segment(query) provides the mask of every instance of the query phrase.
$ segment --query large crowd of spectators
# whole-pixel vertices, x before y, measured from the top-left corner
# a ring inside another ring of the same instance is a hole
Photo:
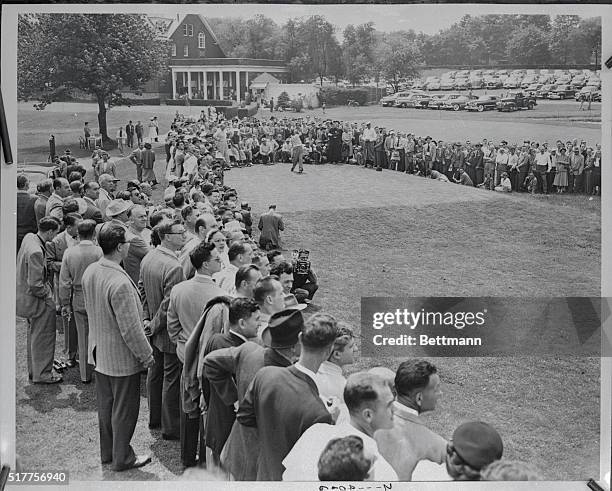
[[[328,314],[312,300],[320,284],[304,249],[285,258],[281,235],[285,225],[274,204],[255,221],[248,203],[224,183],[224,170],[231,166],[292,160],[300,171],[306,158],[311,162],[357,163],[361,151],[364,165],[450,178],[496,179],[503,163],[512,176],[512,164],[497,158],[508,148],[502,141],[496,154],[492,143],[447,145],[391,132],[386,137],[370,125],[341,125],[337,122],[272,120],[229,121],[205,111],[197,121],[177,115],[165,142],[167,186],[159,203],[153,199],[153,189],[159,182],[153,171],[154,157],[141,158],[152,149],[139,145],[129,156],[137,179],[128,181],[124,190],[117,190],[118,178],[100,149],[95,149],[91,169],[86,169],[67,153],[52,178],[39,183],[36,196],[28,192],[28,177],[18,175],[17,314],[28,321],[28,375],[33,384],[62,383],[62,372],[78,365],[82,383],[96,382],[101,462],[116,471],[145,466],[151,458],[135,454],[130,443],[139,415],[141,376],[146,373],[149,427],[160,439],[180,441],[180,459],[186,467],[200,466],[222,478],[241,480],[423,480],[536,479],[539,472],[522,463],[504,461],[501,435],[490,425],[477,421],[461,424],[449,439],[432,432],[419,415],[436,409],[443,373],[426,360],[407,360],[394,372],[382,366],[345,377],[344,371],[355,362],[357,336],[350,326]],[[64,360],[54,360],[57,315],[62,319],[65,338]],[[468,165],[472,152],[479,152],[483,168]],[[494,176],[484,157],[497,161]]]

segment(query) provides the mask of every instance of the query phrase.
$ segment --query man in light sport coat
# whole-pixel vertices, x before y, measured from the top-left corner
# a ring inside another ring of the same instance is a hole
[[[59,230],[59,222],[52,217],[44,217],[39,221],[37,234],[29,233],[24,236],[17,258],[16,271],[16,315],[28,319],[27,346],[27,356],[29,377],[35,383],[54,383],[61,382],[62,377],[52,371],[56,337],[56,310],[49,279],[46,262],[46,251],[45,244],[56,236]]]
[[[195,276],[191,279],[174,286],[171,291],[167,319],[167,329],[171,341],[176,344],[176,352],[182,367],[185,362],[185,345],[202,314],[204,306],[213,298],[226,293],[215,284],[211,275],[221,270],[222,261],[214,244],[202,241],[189,254],[190,263],[196,270]],[[188,467],[196,465],[196,458],[200,429],[200,412],[199,408],[189,414],[184,409],[188,407],[187,394],[184,383],[184,378],[181,374],[181,386],[180,395],[183,402],[180,423],[181,459],[184,465]],[[201,452],[201,462],[205,461],[202,447]]]
[[[143,303],[143,317],[145,329],[150,335],[156,363],[149,371],[147,378],[147,387],[150,413],[149,427],[153,429],[161,426],[162,438],[169,440],[180,440],[180,386],[181,364],[176,353],[176,345],[170,340],[167,328],[167,315],[171,291],[173,287],[184,280],[183,270],[176,254],[184,245],[187,231],[180,221],[163,220],[154,229],[161,241],[160,245],[145,256],[141,262],[140,275],[138,286]]]
[[[419,417],[421,413],[435,409],[437,400],[440,395],[440,380],[436,367],[427,361],[417,360],[402,362],[397,370],[395,380],[395,386],[397,393],[397,399],[394,403],[394,424],[392,429],[377,431],[374,437],[378,445],[379,452],[391,465],[397,473],[401,481],[411,481],[415,468],[420,461],[429,461],[438,464],[445,463],[447,442],[444,438],[431,431]]]
[[[126,240],[125,228],[117,224],[109,223],[102,226],[98,235],[98,242],[104,255],[100,260],[90,265],[83,274],[82,283],[85,306],[90,320],[89,354],[95,365],[98,415],[100,436],[101,460],[103,464],[112,464],[112,470],[119,471],[145,466],[151,459],[147,456],[136,456],[130,444],[138,418],[140,403],[140,372],[154,364],[152,349],[145,335],[139,294],[136,286],[120,265],[128,252],[129,244]]]

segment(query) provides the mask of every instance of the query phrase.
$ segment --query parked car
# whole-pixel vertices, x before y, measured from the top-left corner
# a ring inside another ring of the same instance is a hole
[[[593,78],[589,79],[586,85],[586,87],[592,87],[590,86],[596,87],[599,89],[601,89],[601,80],[600,80],[596,78]]]
[[[457,98],[461,96],[461,94],[457,93],[450,93],[452,94],[447,94],[443,95],[438,99],[433,98],[429,101],[428,108],[433,109],[441,109],[443,104],[444,104],[453,99]]]
[[[575,89],[580,89],[586,85],[586,78],[583,76],[577,76],[572,79],[571,84]]]
[[[540,89],[536,91],[536,98],[548,98],[549,95],[551,91],[555,90],[557,86],[554,84],[544,84]]]
[[[548,98],[551,99],[562,99],[571,98],[575,96],[576,91],[572,86],[568,85],[558,85],[555,90],[550,92]]]
[[[455,84],[454,79],[447,78],[443,78],[440,82],[440,86],[441,90],[453,90]]]
[[[456,78],[455,81],[454,86],[454,90],[465,90],[469,87],[469,82],[467,78]]]
[[[458,111],[464,109],[469,102],[478,98],[475,96],[461,95],[458,97],[447,100],[442,104],[441,109]]]
[[[414,107],[418,109],[425,109],[428,107],[430,100],[431,102],[432,97],[436,97],[429,94],[425,95],[423,95],[415,100],[414,103]]]
[[[443,100],[445,100],[447,96],[447,94],[439,94],[430,96],[428,101],[427,108],[432,109],[440,109]]]
[[[469,88],[474,89],[481,89],[485,87],[484,81],[482,77],[474,77],[469,80]]]
[[[499,78],[495,77],[487,79],[485,84],[486,88],[490,90],[493,89],[498,89],[503,87],[503,83],[502,82]]]
[[[522,80],[520,86],[523,90],[524,89],[537,82],[537,77],[534,75],[526,75]]]
[[[464,108],[469,111],[475,111],[482,112],[486,110],[491,110],[496,109],[498,100],[497,96],[486,95],[481,96],[477,98],[479,99],[469,101]]]
[[[601,91],[597,87],[593,86],[588,86],[588,85],[584,87],[579,91],[575,95],[575,100],[578,101],[583,100],[587,100],[589,94],[591,94],[591,101],[601,102]]]
[[[439,80],[434,80],[436,81],[432,81],[426,84],[425,89],[429,91],[440,90],[441,88],[441,84]]]
[[[422,81],[418,80],[416,80],[412,85],[411,89],[412,88],[414,90],[420,90],[424,89],[424,84]]]
[[[497,105],[497,110],[501,112],[504,111],[515,111],[521,109],[527,109],[531,110],[537,103],[535,97],[531,96],[527,96],[522,92],[510,92],[508,95],[500,100]]]
[[[407,92],[399,92],[385,96],[380,99],[379,103],[384,107],[394,106],[395,104],[395,99],[402,94],[408,95],[410,93],[406,91]]]
[[[531,95],[535,95],[538,90],[544,85],[540,83],[531,83],[527,88],[526,86],[525,91]]]
[[[409,96],[403,97],[398,97],[395,101],[395,107],[407,108],[408,107],[415,107],[416,101],[420,98],[427,97],[426,93],[419,93],[411,92]]]
[[[508,78],[503,84],[503,88],[506,89],[513,89],[520,88],[521,81],[518,79],[512,78]]]

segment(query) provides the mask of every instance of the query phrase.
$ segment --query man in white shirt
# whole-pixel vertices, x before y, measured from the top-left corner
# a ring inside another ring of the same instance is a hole
[[[349,422],[333,425],[321,423],[313,425],[304,432],[283,461],[284,468],[283,481],[318,481],[318,463],[320,455],[330,440],[351,435],[359,436],[363,440],[365,453],[375,456],[371,477],[374,481],[398,481],[398,476],[391,466],[380,454],[373,436],[377,430],[390,429],[393,425],[393,407],[394,397],[388,385],[378,375],[362,372],[349,376],[344,393],[344,398],[350,414]]]
[[[542,144],[535,156],[535,162],[536,168],[534,173],[538,181],[539,185],[538,187],[541,189],[544,194],[548,194],[547,179],[546,173],[550,171],[551,167],[551,161],[550,154]]]
[[[236,273],[240,267],[251,263],[253,251],[251,246],[248,244],[235,242],[230,247],[228,251],[228,256],[230,263],[227,267],[213,276],[213,278],[218,286],[232,296],[235,292],[235,281]]]
[[[374,146],[377,138],[377,134],[375,129],[371,128],[371,124],[369,121],[366,123],[366,127],[363,131],[362,137],[364,144],[364,152],[365,166],[368,167],[368,164],[373,166],[374,160]]]
[[[328,360],[324,361],[319,368],[315,381],[319,390],[320,396],[326,401],[330,399],[336,399],[340,402],[343,401],[343,394],[346,383],[346,379],[342,373],[342,367],[355,363],[355,358],[356,346],[354,336],[352,330],[346,325],[339,324],[339,334],[334,343],[333,350]]]

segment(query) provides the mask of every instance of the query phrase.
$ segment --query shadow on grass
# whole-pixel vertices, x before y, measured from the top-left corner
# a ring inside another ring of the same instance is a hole
[[[182,475],[184,468],[180,460],[180,441],[168,441],[161,439],[161,434],[156,434],[156,441],[150,446],[151,452],[163,467],[176,476]]]

